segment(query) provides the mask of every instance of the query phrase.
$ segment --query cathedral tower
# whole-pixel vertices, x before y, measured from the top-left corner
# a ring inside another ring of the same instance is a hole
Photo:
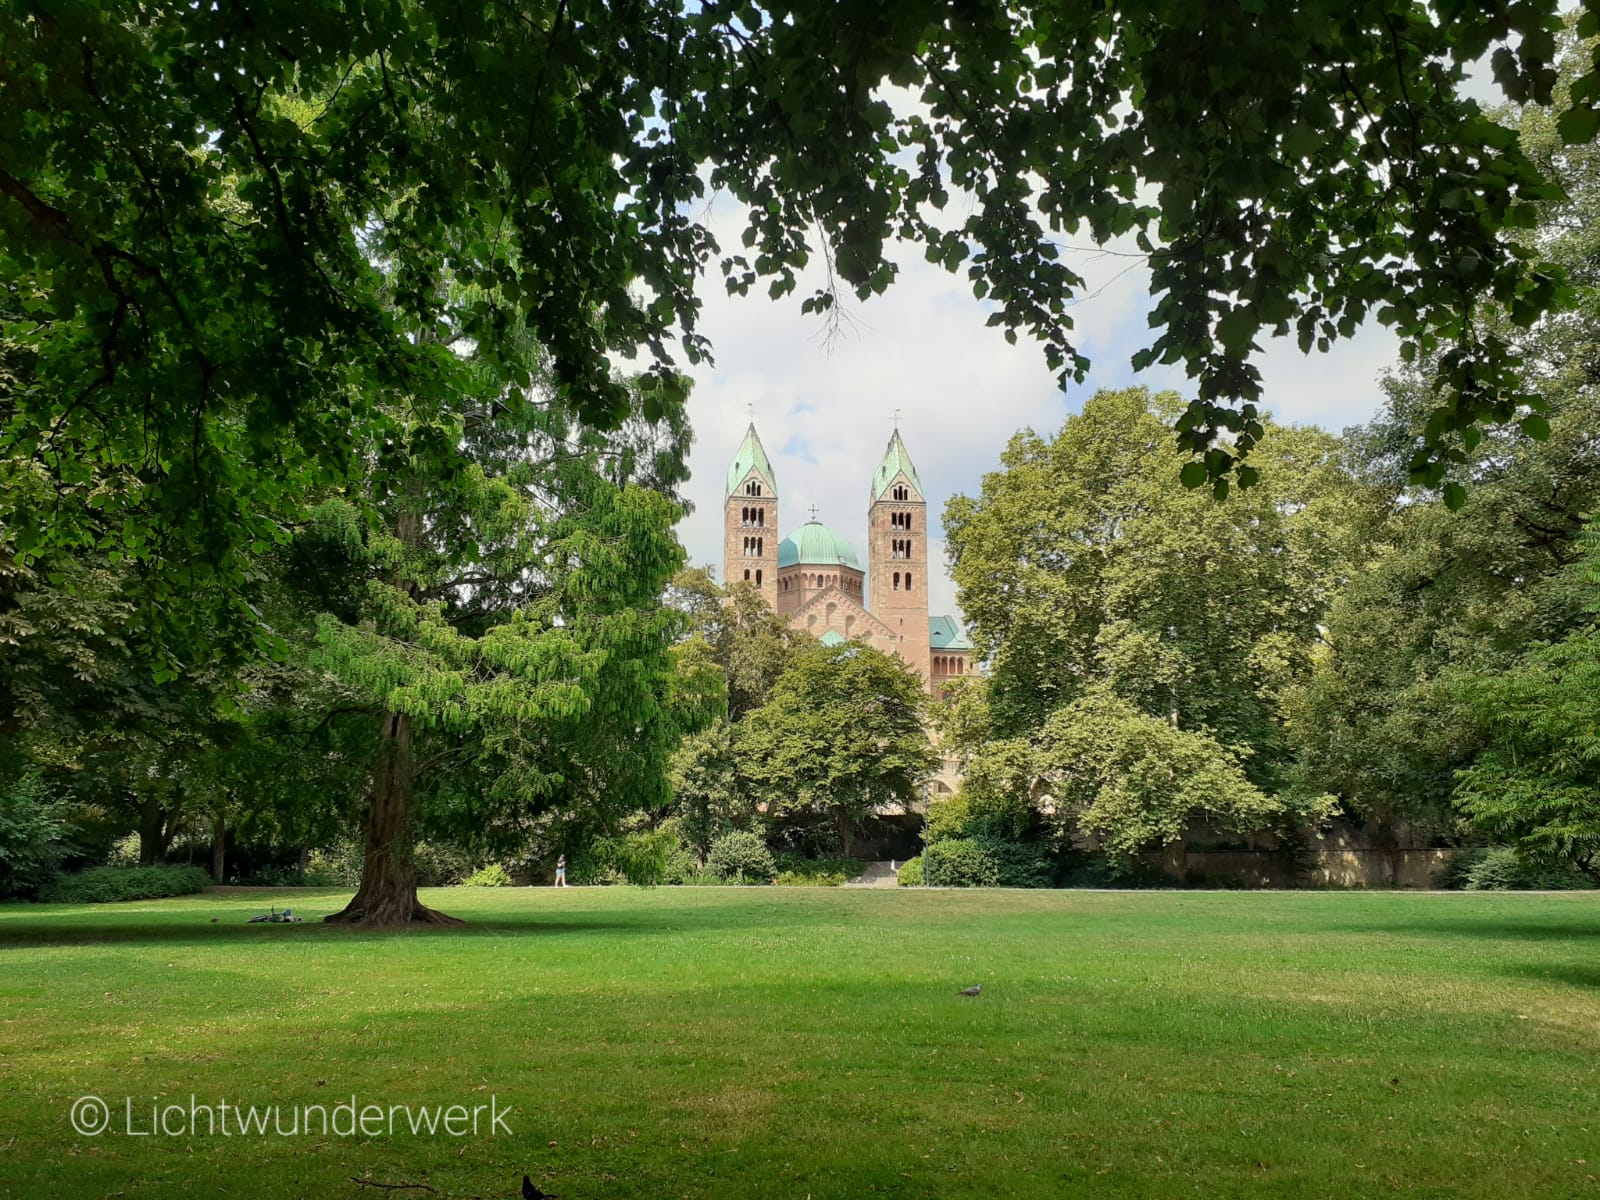
[[[770,607],[777,609],[778,525],[778,498],[774,471],[751,422],[728,473],[725,507],[723,583],[725,587],[738,582],[749,582],[755,586]]]
[[[926,685],[930,679],[930,666],[926,500],[918,477],[897,429],[890,438],[883,460],[873,477],[868,517],[869,539],[869,605],[871,614],[900,636],[896,651],[919,675]]]

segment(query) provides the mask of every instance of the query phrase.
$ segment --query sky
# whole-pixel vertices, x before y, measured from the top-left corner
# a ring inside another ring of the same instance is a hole
[[[991,306],[972,298],[967,280],[924,261],[918,247],[897,248],[902,273],[884,296],[848,305],[849,319],[831,339],[824,319],[798,311],[818,281],[803,277],[792,295],[773,302],[755,288],[747,297],[728,297],[716,276],[704,280],[702,330],[714,345],[715,365],[695,368],[689,411],[695,440],[685,494],[695,507],[678,529],[693,565],[711,564],[721,579],[722,517],[727,468],[752,418],[777,474],[781,534],[795,531],[816,504],[819,519],[848,540],[866,567],[866,519],[870,480],[893,430],[895,415],[928,499],[930,610],[961,617],[947,568],[941,518],[945,500],[956,494],[976,495],[1010,437],[1022,427],[1051,434],[1099,388],[1139,384],[1191,394],[1180,368],[1154,368],[1135,375],[1128,363],[1133,352],[1148,343],[1148,273],[1138,258],[1086,249],[1067,253],[1088,284],[1075,311],[1077,344],[1094,365],[1085,383],[1062,390],[1053,379],[1040,346],[1023,335],[1009,346],[1001,329],[984,325]],[[1380,405],[1379,376],[1397,360],[1397,343],[1387,329],[1373,324],[1325,354],[1301,355],[1292,338],[1267,343],[1260,359],[1266,404],[1280,420],[1341,429],[1368,419]],[[711,209],[711,226],[724,246],[737,246],[741,212],[724,199]]]

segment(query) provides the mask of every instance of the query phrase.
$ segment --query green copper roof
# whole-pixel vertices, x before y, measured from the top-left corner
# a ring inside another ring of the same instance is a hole
[[[821,644],[825,646],[831,647],[843,644],[847,640],[837,630],[829,629],[818,639]]]
[[[749,426],[728,473],[727,493],[731,496],[737,492],[752,468],[756,470],[766,485],[770,495],[777,496],[775,475],[752,422]]]
[[[897,429],[889,440],[883,460],[874,476],[872,496],[873,500],[881,499],[897,475],[903,472],[921,499],[924,495],[922,486]]]
[[[812,520],[781,541],[778,548],[778,566],[782,568],[799,564],[810,565],[841,565],[860,571],[855,553],[846,541],[820,522]]]
[[[951,616],[929,616],[930,648],[938,650],[972,650],[972,644]]]

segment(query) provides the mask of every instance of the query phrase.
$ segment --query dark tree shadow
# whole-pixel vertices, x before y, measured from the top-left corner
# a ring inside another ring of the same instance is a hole
[[[1434,920],[1409,920],[1402,922],[1359,922],[1332,924],[1322,927],[1328,931],[1367,935],[1382,934],[1471,938],[1495,940],[1554,941],[1600,941],[1600,904],[1592,912],[1574,913],[1564,919],[1530,920],[1525,918],[1513,920],[1443,915]]]
[[[1557,982],[1584,989],[1600,989],[1600,967],[1577,964],[1517,964],[1506,969],[1505,974],[1512,977],[1538,981]]]

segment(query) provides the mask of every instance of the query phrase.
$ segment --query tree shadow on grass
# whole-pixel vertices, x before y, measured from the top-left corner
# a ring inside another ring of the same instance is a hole
[[[1504,973],[1509,976],[1526,980],[1561,983],[1587,990],[1600,990],[1600,966],[1573,964],[1525,963],[1509,966]]]
[[[1392,922],[1358,922],[1324,926],[1325,931],[1372,935],[1393,934],[1517,941],[1600,941],[1600,905],[1590,914],[1576,914],[1566,919],[1532,920],[1525,919],[1505,920],[1443,916],[1435,920]]]
[[[538,938],[580,934],[660,936],[747,924],[734,914],[704,909],[691,912],[635,910],[622,914],[603,911],[552,912],[542,909],[521,914],[468,915],[464,926],[420,926],[408,929],[371,929],[322,923],[323,911],[338,911],[319,902],[316,906],[290,906],[307,913],[301,923],[249,923],[254,910],[233,909],[219,916],[211,905],[169,912],[130,912],[111,905],[104,914],[78,909],[32,912],[29,905],[9,908],[0,922],[0,951],[8,947],[135,944],[198,946],[266,942],[342,944],[400,938]]]

